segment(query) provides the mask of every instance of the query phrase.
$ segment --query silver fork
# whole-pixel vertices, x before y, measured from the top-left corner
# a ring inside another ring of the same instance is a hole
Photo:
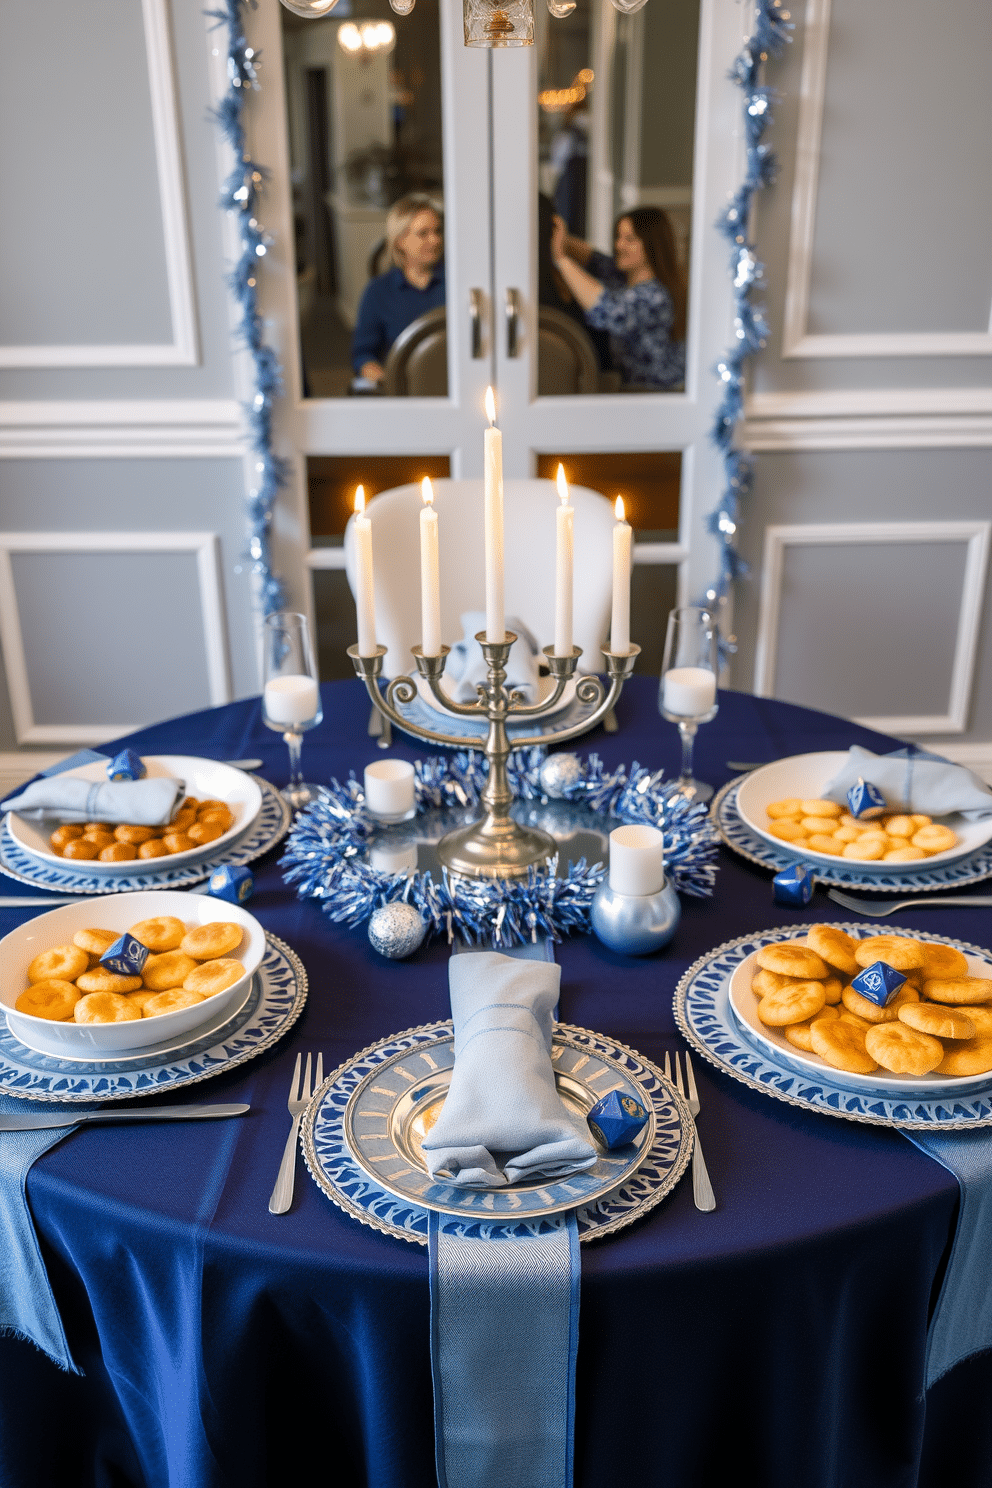
[[[307,1053],[305,1069],[302,1082],[300,1076],[302,1054],[298,1053],[292,1078],[288,1103],[288,1109],[293,1119],[277,1178],[268,1206],[271,1213],[279,1215],[288,1211],[293,1200],[298,1137],[301,1117],[315,1090],[323,1083],[322,1053],[318,1053],[316,1059],[316,1085],[311,1085],[311,1054]]]
[[[938,908],[949,905],[984,907],[992,906],[992,897],[986,896],[954,897],[947,898],[934,896],[880,904],[873,900],[867,900],[847,895],[834,889],[828,889],[829,898],[847,908],[869,918],[883,918],[904,909],[916,906]]]
[[[707,1212],[713,1211],[717,1205],[699,1140],[697,1127],[695,1134],[692,1157],[693,1197],[697,1209]],[[674,1056],[674,1085],[687,1104],[693,1119],[699,1114],[700,1104],[690,1057],[685,1053],[685,1079],[681,1074],[677,1052]],[[666,1051],[664,1062],[664,1072],[667,1079],[672,1080],[669,1055]]]

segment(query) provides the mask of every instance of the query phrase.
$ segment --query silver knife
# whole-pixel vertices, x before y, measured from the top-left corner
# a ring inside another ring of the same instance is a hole
[[[119,1123],[141,1121],[204,1119],[237,1116],[249,1112],[249,1104],[210,1104],[167,1107],[151,1106],[134,1110],[116,1110],[112,1108],[96,1111],[85,1111],[61,1116],[49,1113],[30,1111],[0,1114],[0,1131],[70,1127],[83,1122]]]

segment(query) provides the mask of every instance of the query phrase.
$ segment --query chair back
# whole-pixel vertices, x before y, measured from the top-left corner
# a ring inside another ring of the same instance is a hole
[[[369,502],[366,513],[372,525],[377,639],[388,647],[383,673],[389,678],[409,672],[413,664],[409,649],[421,638],[421,601],[419,551],[420,485],[409,484],[383,492]],[[553,481],[536,479],[508,479],[504,482],[505,612],[525,621],[542,647],[554,641],[556,519],[557,493]],[[444,643],[450,645],[462,637],[461,613],[485,608],[483,481],[440,479],[433,482],[440,539],[441,630]],[[611,615],[613,507],[605,497],[584,487],[572,486],[569,493],[574,510],[574,643],[583,649],[580,670],[597,671],[603,664],[599,648],[608,634]],[[356,586],[352,517],[345,532],[346,570],[353,594]]]
[[[551,306],[541,305],[539,311],[538,395],[543,396],[589,394],[599,392],[599,365],[591,338],[580,323],[563,311]]]
[[[384,368],[381,391],[387,396],[448,396],[446,308],[438,307],[415,320],[401,333],[389,351]],[[538,395],[543,396],[589,394],[599,391],[599,368],[594,346],[584,327],[569,315],[551,306],[541,305],[539,311]]]

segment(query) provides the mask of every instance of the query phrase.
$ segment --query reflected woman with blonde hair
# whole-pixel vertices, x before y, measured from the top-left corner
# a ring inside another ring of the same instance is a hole
[[[386,224],[386,248],[391,267],[368,283],[360,303],[352,343],[352,363],[356,375],[374,383],[381,380],[389,349],[406,327],[429,311],[445,304],[443,252],[443,208],[429,195],[412,192],[395,203],[389,211]]]

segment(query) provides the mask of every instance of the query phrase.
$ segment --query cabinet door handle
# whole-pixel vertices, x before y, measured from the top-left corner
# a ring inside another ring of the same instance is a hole
[[[483,325],[484,297],[482,289],[474,288],[469,290],[470,304],[471,340],[471,359],[480,359],[483,355]]]
[[[506,289],[505,306],[507,339],[506,346],[506,354],[509,359],[518,358],[518,332],[520,305],[519,290],[512,288]]]

